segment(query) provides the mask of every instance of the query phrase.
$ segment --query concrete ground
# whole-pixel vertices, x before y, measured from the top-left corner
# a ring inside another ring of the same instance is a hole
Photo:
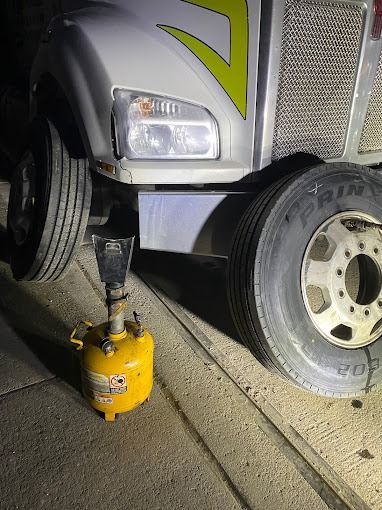
[[[0,509],[129,508],[134,509],[228,509],[239,508],[264,509],[322,509],[328,507],[302,475],[310,479],[298,461],[294,464],[274,434],[266,434],[260,429],[257,409],[217,362],[190,347],[184,329],[161,308],[152,292],[134,272],[128,279],[130,295],[127,315],[139,310],[156,340],[154,389],[150,403],[120,417],[114,424],[106,423],[89,407],[80,394],[78,358],[66,340],[71,329],[79,319],[90,319],[95,323],[105,321],[105,309],[93,251],[90,245],[83,246],[78,260],[65,281],[47,284],[16,283],[11,277],[0,227],[0,356]],[[380,421],[382,410],[380,395],[376,394],[356,402],[322,399],[301,391],[268,374],[236,339],[224,297],[222,265],[172,255],[142,254],[134,267],[150,284],[160,288],[207,337],[211,339],[232,367],[236,367],[249,381],[258,402],[267,402],[279,412],[285,427],[298,432],[344,481],[344,486],[354,490],[365,502],[355,498],[352,506],[345,506],[339,501],[335,508],[382,508],[380,493],[381,454]],[[0,210],[6,208],[7,185],[0,185]]]

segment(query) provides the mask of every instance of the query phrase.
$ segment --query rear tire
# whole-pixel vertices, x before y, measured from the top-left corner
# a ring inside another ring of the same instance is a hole
[[[290,176],[270,187],[257,198],[244,215],[238,227],[234,240],[228,266],[228,297],[234,322],[244,343],[264,366],[291,382],[313,392],[332,397],[346,397],[364,394],[376,388],[382,382],[382,333],[380,320],[376,322],[377,331],[360,349],[349,340],[349,347],[344,339],[341,346],[324,334],[313,320],[303,295],[302,270],[308,246],[312,238],[329,219],[345,211],[360,211],[382,223],[382,178],[379,173],[368,168],[349,164],[327,164]],[[376,243],[378,256],[371,253],[378,271],[382,272],[382,237],[366,232],[366,241]],[[366,305],[378,315],[377,306],[382,307],[382,290],[380,285],[377,293],[373,292],[373,301]],[[340,295],[363,314],[364,304],[361,298]],[[343,277],[349,262],[344,256],[343,263]],[[358,233],[349,231],[349,240]],[[333,250],[340,249],[338,241]],[[361,283],[362,291],[364,296],[365,286]]]
[[[8,230],[10,242],[11,266],[14,277],[19,280],[38,281],[52,281],[64,277],[79,249],[86,229],[91,202],[92,184],[87,159],[77,159],[71,158],[65,145],[55,126],[47,118],[39,117],[31,125],[29,146],[23,159],[14,172],[12,180],[8,213]]]

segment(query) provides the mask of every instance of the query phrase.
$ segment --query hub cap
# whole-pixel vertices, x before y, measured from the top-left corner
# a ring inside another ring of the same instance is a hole
[[[31,229],[35,214],[35,166],[32,154],[28,152],[20,164],[15,170],[12,185],[12,190],[10,198],[8,219],[9,217],[9,226],[12,232],[16,244],[20,246],[24,243]]]
[[[358,211],[349,211],[332,216],[316,231],[307,247],[303,261],[301,275],[301,282],[303,298],[306,309],[316,329],[332,344],[351,349],[363,347],[370,344],[382,334],[382,226],[376,218]]]

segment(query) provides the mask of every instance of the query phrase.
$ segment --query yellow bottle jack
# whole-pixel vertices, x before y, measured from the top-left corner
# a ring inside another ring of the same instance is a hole
[[[132,410],[148,399],[153,386],[153,355],[154,345],[152,335],[143,328],[138,314],[134,312],[134,322],[124,320],[124,311],[127,302],[126,297],[125,280],[129,269],[134,242],[134,238],[113,240],[92,236],[96,252],[101,281],[105,283],[108,309],[108,322],[93,327],[92,323],[84,320],[77,324],[70,336],[70,340],[82,354],[81,359],[82,391],[85,397],[94,408],[104,414],[105,421],[114,421],[117,414]],[[77,330],[82,324],[88,331],[82,339],[77,339]]]

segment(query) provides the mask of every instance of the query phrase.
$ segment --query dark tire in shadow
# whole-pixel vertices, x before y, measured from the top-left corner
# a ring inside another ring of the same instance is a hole
[[[10,243],[10,252],[11,266],[14,277],[19,280],[38,281],[52,281],[64,277],[78,251],[86,229],[90,209],[92,190],[92,182],[87,159],[72,159],[56,127],[46,117],[38,117],[32,124],[30,131],[29,145],[20,163],[15,170],[12,177],[7,223]]]

